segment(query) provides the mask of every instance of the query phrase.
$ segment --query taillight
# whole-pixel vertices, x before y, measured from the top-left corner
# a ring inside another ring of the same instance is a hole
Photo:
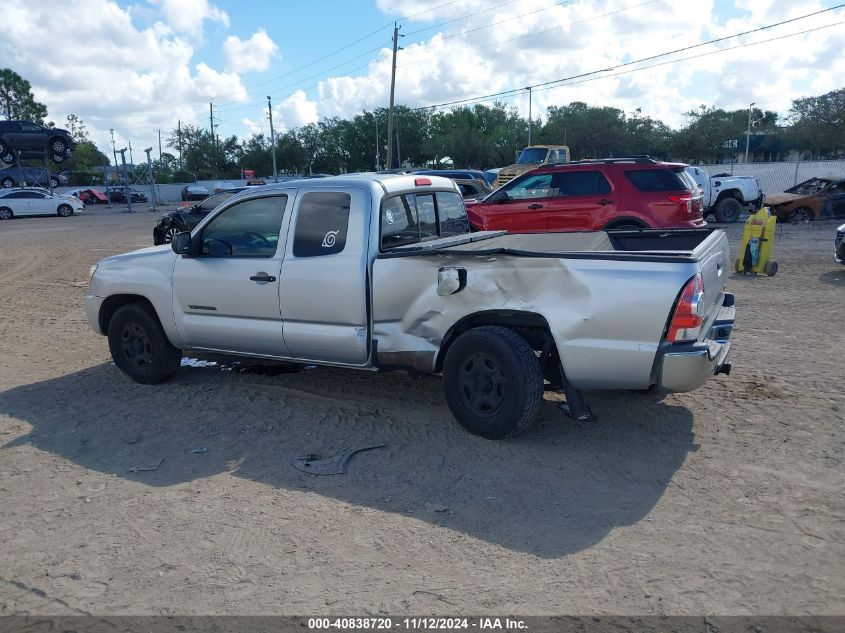
[[[700,305],[703,297],[703,281],[701,275],[697,274],[686,283],[680,295],[668,329],[667,340],[671,342],[679,342],[694,341],[698,338],[703,320],[703,316],[699,314]]]
[[[681,210],[686,210],[687,213],[691,214],[693,209],[693,196],[686,194],[688,195],[668,195],[666,196],[669,201],[673,203],[678,204]]]
[[[432,181],[428,178],[416,178],[415,181],[415,186],[422,186],[431,185]]]

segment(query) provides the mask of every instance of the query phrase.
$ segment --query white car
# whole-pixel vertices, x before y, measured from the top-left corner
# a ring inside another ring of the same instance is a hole
[[[0,220],[6,220],[16,216],[57,214],[62,217],[68,217],[84,209],[84,204],[78,199],[72,196],[64,195],[51,195],[48,191],[39,189],[7,189],[0,192]]]

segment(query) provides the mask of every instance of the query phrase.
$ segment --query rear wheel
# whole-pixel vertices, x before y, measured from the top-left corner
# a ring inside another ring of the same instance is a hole
[[[533,426],[543,394],[543,377],[537,358],[525,339],[510,329],[496,326],[486,326],[472,329],[460,335],[450,347],[445,358],[443,373],[443,385],[448,406],[460,424],[471,433],[490,439],[498,439],[523,433]]]
[[[734,198],[726,197],[716,203],[713,213],[716,221],[722,223],[731,223],[736,222],[739,218],[742,210],[742,206],[739,201]]]
[[[648,227],[644,226],[641,224],[631,220],[622,220],[614,223],[610,223],[602,230],[637,230]]]
[[[156,384],[166,381],[177,372],[181,362],[182,352],[169,342],[157,317],[148,306],[140,303],[131,303],[118,309],[109,321],[108,334],[109,347],[116,366],[137,382],[145,384]]]
[[[778,265],[776,261],[771,260],[765,263],[764,272],[769,276],[773,276],[777,273],[778,269]]]
[[[11,209],[7,207],[0,207],[0,220],[7,220],[13,218],[13,213]]]
[[[11,152],[8,152],[4,153],[0,153],[0,160],[5,163],[10,165],[14,163],[14,156]]]
[[[791,212],[788,217],[788,223],[795,225],[802,223],[807,223],[813,220],[813,215],[812,210],[807,207],[801,207]]]
[[[57,212],[59,216],[64,217],[68,217],[74,214],[74,212],[71,206],[66,204],[63,204],[58,207]]]
[[[176,227],[170,227],[165,231],[163,237],[165,242],[162,242],[167,244],[171,243],[176,234],[182,232]]]
[[[7,176],[3,178],[0,182],[4,188],[10,188],[15,186],[15,182],[12,178]]]
[[[50,187],[55,188],[59,186],[59,180],[55,177],[51,177],[50,180]]]

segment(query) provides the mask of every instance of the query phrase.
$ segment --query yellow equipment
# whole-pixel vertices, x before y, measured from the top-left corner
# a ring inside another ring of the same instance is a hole
[[[763,207],[758,211],[751,215],[746,222],[743,233],[740,255],[736,261],[736,271],[745,274],[751,273],[755,274],[764,273],[769,276],[774,276],[779,268],[777,262],[771,259],[772,255],[777,218],[771,214],[767,207]]]

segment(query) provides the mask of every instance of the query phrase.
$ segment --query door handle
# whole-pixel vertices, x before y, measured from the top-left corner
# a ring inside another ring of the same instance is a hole
[[[544,205],[535,203],[528,206],[528,209],[534,210],[543,208]]]
[[[598,204],[602,206],[606,206],[613,203],[609,200],[607,199],[603,199],[599,201],[598,200]]]
[[[249,278],[251,280],[257,282],[275,282],[277,277],[268,275],[267,273],[262,271],[257,273]]]

